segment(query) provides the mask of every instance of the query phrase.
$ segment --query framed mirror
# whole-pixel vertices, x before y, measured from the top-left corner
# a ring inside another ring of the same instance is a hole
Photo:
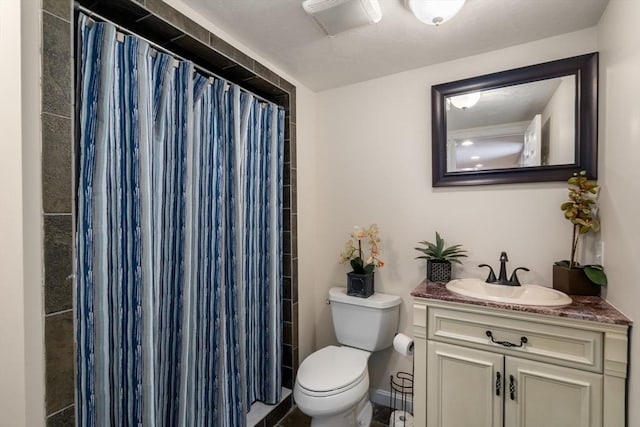
[[[586,170],[591,180],[597,178],[597,133],[598,53],[579,56],[432,86],[432,140],[433,168],[432,183],[433,187],[552,181],[564,181],[575,171]]]

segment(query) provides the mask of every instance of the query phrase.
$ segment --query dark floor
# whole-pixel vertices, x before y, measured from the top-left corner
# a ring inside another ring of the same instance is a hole
[[[279,423],[277,427],[309,427],[311,423],[311,418],[301,412],[296,405]],[[389,425],[389,421],[391,410],[390,408],[373,403],[373,417],[371,427],[385,427]]]

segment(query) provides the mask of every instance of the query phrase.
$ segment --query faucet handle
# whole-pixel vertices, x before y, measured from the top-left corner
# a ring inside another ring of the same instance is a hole
[[[519,270],[528,271],[526,272],[531,271],[527,268],[523,267],[517,267],[517,268],[513,270],[511,277],[509,280],[514,286],[521,286],[521,285],[517,276],[516,273]]]
[[[477,266],[480,267],[486,267],[490,269],[489,275],[485,281],[487,283],[495,283],[497,280],[494,272],[491,266],[487,264],[481,264]]]

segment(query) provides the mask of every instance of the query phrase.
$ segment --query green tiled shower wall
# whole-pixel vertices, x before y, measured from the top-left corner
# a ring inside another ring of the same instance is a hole
[[[73,88],[74,52],[74,17],[73,2],[69,0],[43,0],[42,21],[42,158],[44,233],[46,399],[47,427],[74,426],[74,382],[73,289],[74,177],[74,97]],[[257,61],[238,50],[160,0],[80,0],[79,4],[233,82],[284,107],[286,111],[285,126],[284,204],[283,263],[284,280],[283,295],[283,378],[285,387],[292,388],[298,363],[298,326],[296,148],[296,89],[293,85]],[[292,400],[289,396],[272,413],[259,423],[260,427],[273,426],[291,408]]]

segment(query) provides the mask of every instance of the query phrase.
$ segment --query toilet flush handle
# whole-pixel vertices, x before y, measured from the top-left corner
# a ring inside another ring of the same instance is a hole
[[[326,305],[330,305],[331,303],[330,299],[327,298],[325,301]]]

